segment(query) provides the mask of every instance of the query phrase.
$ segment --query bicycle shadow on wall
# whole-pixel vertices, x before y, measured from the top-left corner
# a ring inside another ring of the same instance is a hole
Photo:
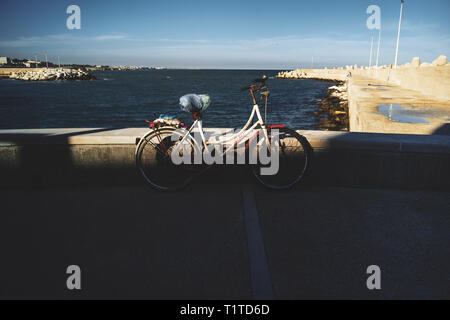
[[[101,173],[101,168],[95,168],[87,166],[82,167],[74,161],[74,157],[72,151],[73,146],[69,142],[70,137],[106,131],[115,130],[110,128],[101,128],[61,133],[34,133],[22,132],[19,130],[12,130],[0,132],[0,170],[2,177],[0,187],[22,187],[41,188],[46,186],[82,184],[88,182],[90,183],[94,181],[93,173],[99,173],[107,180],[103,180],[106,184],[115,178]]]
[[[437,135],[445,135],[450,136],[450,123],[445,123],[435,130],[432,134]]]

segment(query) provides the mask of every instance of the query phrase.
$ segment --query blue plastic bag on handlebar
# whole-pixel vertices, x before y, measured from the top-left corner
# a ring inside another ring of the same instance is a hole
[[[181,97],[179,102],[181,109],[182,110],[189,113],[201,112],[203,111],[210,105],[211,101],[209,95],[201,94],[200,95],[196,94],[188,94]]]

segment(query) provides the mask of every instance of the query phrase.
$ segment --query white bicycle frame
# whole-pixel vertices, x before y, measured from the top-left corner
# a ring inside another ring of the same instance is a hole
[[[253,131],[258,125],[262,128],[265,138],[268,143],[268,147],[270,151],[270,142],[266,126],[262,118],[259,108],[258,104],[254,104],[253,108],[249,118],[247,122],[239,132],[235,134],[227,136],[227,137],[219,141],[222,145],[226,145],[230,146],[222,153],[225,154],[235,147],[234,146],[243,140],[245,141],[248,140],[243,138],[250,138]],[[185,141],[190,135],[196,126],[198,127],[202,142],[205,148],[209,145],[205,137],[202,124],[202,120],[198,119],[194,121],[194,122],[183,137],[179,144],[178,144],[176,148],[180,148],[178,146],[182,146]],[[257,121],[250,127],[256,114]]]

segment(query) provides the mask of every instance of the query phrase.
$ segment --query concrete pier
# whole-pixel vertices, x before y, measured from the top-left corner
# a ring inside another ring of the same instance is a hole
[[[376,80],[358,75],[354,75],[349,79],[348,86],[348,98],[350,131],[361,132],[401,133],[410,134],[431,134],[450,135],[450,101],[441,101],[435,100],[417,91],[403,88],[399,86],[384,81]]]
[[[441,63],[433,62],[433,64],[421,63],[418,58],[414,58],[411,62],[396,68],[391,66],[369,67],[347,66],[346,68],[322,69],[298,69],[287,72],[282,72],[277,76],[281,78],[310,79],[316,79],[342,81],[346,80],[346,75],[350,72],[353,76],[357,76],[382,82],[387,85],[391,85],[398,86],[407,90],[412,90],[426,96],[430,99],[445,102],[450,101],[450,63],[447,63],[446,57],[442,56],[443,59],[437,59]]]
[[[279,78],[312,79],[339,81],[346,81],[348,90],[349,120],[349,131],[362,132],[393,133],[450,135],[450,64],[446,62],[446,57],[442,56],[431,64],[421,63],[418,58],[414,58],[412,62],[396,68],[389,66],[366,68],[368,67],[349,66],[345,68],[331,69],[299,69],[288,72],[283,72],[278,75]],[[346,76],[351,72],[351,77]]]

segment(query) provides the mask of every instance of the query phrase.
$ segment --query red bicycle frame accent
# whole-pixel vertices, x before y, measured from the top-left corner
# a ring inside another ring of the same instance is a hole
[[[261,129],[257,131],[248,141],[245,148],[245,151],[248,151],[250,144],[253,140],[261,134],[262,130]],[[269,124],[268,129],[282,128],[284,128],[287,126],[283,125],[270,125]],[[235,146],[237,144],[236,142]]]

